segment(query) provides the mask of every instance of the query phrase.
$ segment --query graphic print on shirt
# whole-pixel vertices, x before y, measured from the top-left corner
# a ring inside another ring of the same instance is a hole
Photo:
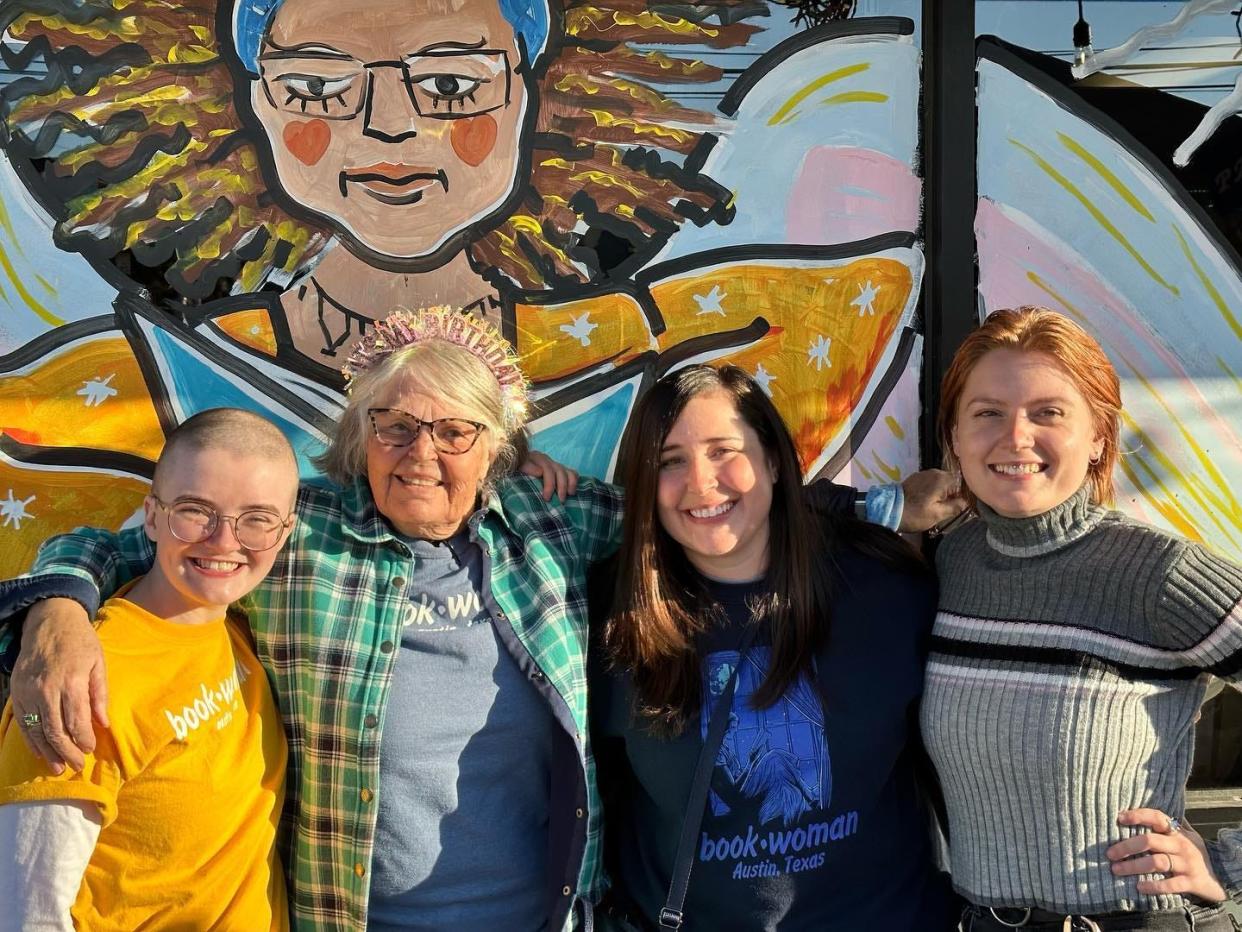
[[[221,680],[214,688],[202,682],[191,699],[176,712],[165,708],[164,713],[173,731],[177,741],[185,742],[190,734],[206,723],[212,722],[216,730],[224,729],[232,720],[234,713],[241,708],[240,687],[250,676],[239,659],[235,663],[233,673]]]
[[[699,863],[713,862],[736,880],[794,874],[823,867],[827,847],[858,832],[858,812],[833,813],[830,808],[833,786],[830,754],[825,737],[824,713],[818,692],[808,674],[801,675],[775,704],[765,709],[751,708],[751,697],[764,679],[770,658],[770,648],[757,645],[742,659],[725,736],[718,752],[699,842]],[[737,651],[721,651],[709,654],[703,663],[703,706],[701,730],[704,740],[712,714],[740,660]]]
[[[469,578],[464,578],[465,588],[458,592],[432,594],[424,591],[413,595],[411,599],[412,610],[404,620],[404,628],[430,632],[451,630],[489,621],[478,593],[469,584]]]

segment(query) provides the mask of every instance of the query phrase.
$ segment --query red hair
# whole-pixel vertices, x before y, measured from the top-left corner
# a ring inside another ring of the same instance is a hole
[[[1087,402],[1097,435],[1104,443],[1100,459],[1089,464],[1087,478],[1092,487],[1092,500],[1098,504],[1111,504],[1114,497],[1113,472],[1118,454],[1119,416],[1121,409],[1120,380],[1112,364],[1096,340],[1081,327],[1065,316],[1044,307],[1026,306],[993,312],[959,347],[941,383],[938,431],[946,470],[960,473],[960,467],[952,448],[952,434],[957,422],[957,409],[969,375],[987,353],[1000,349],[1043,353],[1053,358]],[[964,489],[972,503],[974,498]]]

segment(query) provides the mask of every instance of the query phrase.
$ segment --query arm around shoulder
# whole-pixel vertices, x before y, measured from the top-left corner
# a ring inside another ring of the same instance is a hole
[[[43,544],[30,571],[16,578],[0,582],[0,655],[5,658],[3,669],[10,669],[21,626],[30,607],[43,600],[54,598],[72,599],[80,604],[89,616],[93,616],[103,598],[108,597],[127,581],[146,572],[153,562],[154,550],[141,526],[117,532],[85,527],[51,538]]]
[[[32,751],[47,761],[58,774],[66,763],[79,770],[85,755],[95,749],[94,719],[107,726],[107,687],[102,648],[83,607],[71,599],[57,598],[41,602],[31,608],[22,639],[22,650],[14,667],[11,689],[15,717],[34,716],[35,724],[22,728],[22,736]]]
[[[111,596],[120,586],[150,569],[154,559],[154,548],[142,527],[133,527],[117,532],[97,528],[81,527],[70,533],[50,538],[41,548],[31,572],[11,582],[13,588],[6,594],[11,598],[21,597],[23,584],[48,586],[50,580],[77,579],[80,584],[77,589],[58,594],[76,597],[75,593],[93,590],[94,604],[82,603],[92,615],[102,599]]]
[[[960,495],[959,480],[941,469],[926,469],[911,475],[899,483],[875,485],[863,492],[821,479],[808,485],[805,491],[809,504],[821,513],[832,514],[851,513],[862,520],[904,533],[922,532],[954,518],[963,510],[964,502]]]
[[[620,542],[624,503],[624,492],[619,486],[583,476],[579,480],[576,494],[565,500],[564,505],[569,522],[577,533],[581,553],[588,563],[604,559],[615,552]]]

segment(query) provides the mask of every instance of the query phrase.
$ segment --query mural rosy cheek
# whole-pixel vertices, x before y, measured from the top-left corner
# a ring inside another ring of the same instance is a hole
[[[474,168],[483,162],[493,150],[498,134],[498,126],[494,118],[488,114],[482,114],[478,116],[454,120],[451,132],[451,141],[454,151],[462,161]]]
[[[313,166],[322,158],[330,142],[331,130],[327,123],[320,119],[313,119],[306,122],[296,121],[288,123],[283,130],[283,141],[289,152],[304,165]]]

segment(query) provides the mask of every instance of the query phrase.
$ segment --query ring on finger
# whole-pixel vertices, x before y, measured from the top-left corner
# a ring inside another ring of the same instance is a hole
[[[40,726],[42,719],[40,713],[36,712],[26,712],[21,717],[21,723],[24,728],[31,729]]]
[[[1159,872],[1171,877],[1174,872],[1173,860],[1171,854],[1166,852],[1165,855],[1167,863],[1166,869]]]
[[[1168,816],[1168,826],[1166,830],[1166,834],[1173,834],[1181,831],[1182,827],[1181,820],[1173,816]]]

